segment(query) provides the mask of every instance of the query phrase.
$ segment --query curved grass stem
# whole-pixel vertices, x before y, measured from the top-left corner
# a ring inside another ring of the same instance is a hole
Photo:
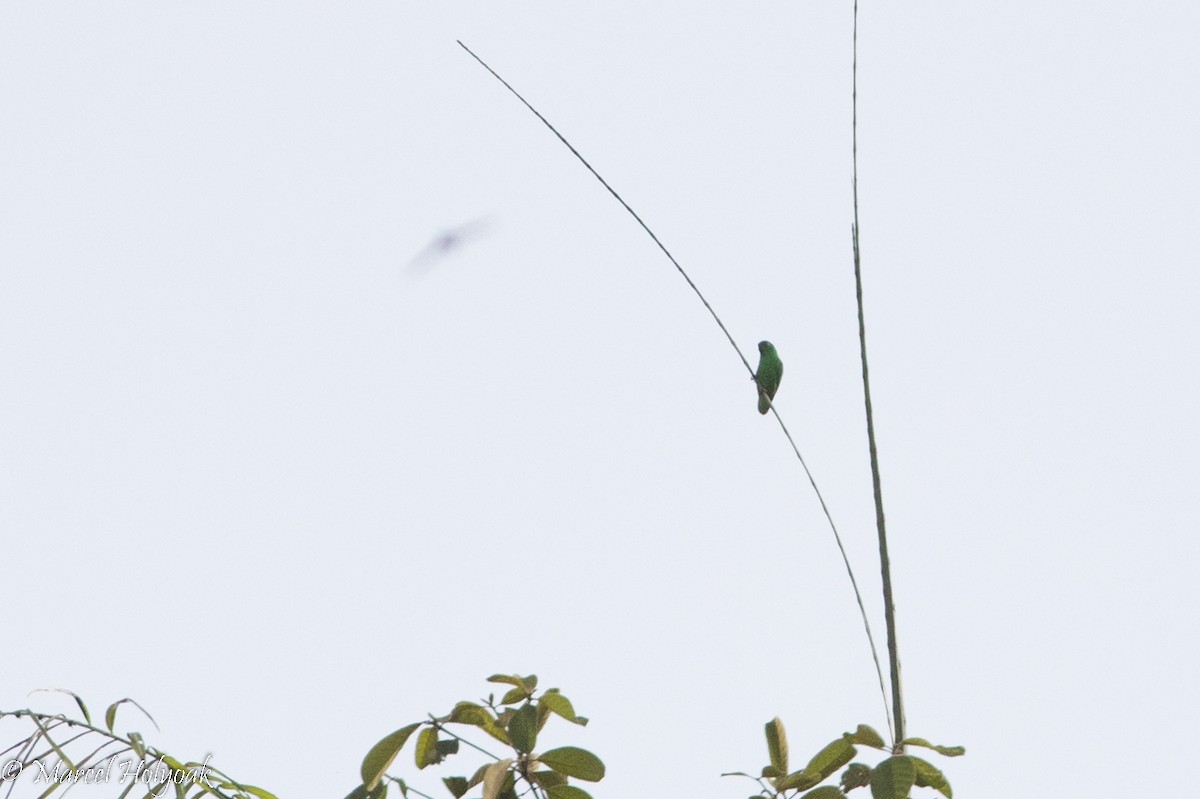
[[[650,237],[669,260],[703,304],[723,333],[752,377],[756,374],[749,362],[714,309],[687,273],[652,230],[632,208],[549,121],[493,69],[460,40],[459,45],[504,86],[558,138],[628,212]],[[839,532],[815,479],[779,413],[772,404],[771,409],[803,469],[830,527],[842,558],[859,608],[878,679],[889,729],[891,725],[890,712],[881,664],[860,590]]]

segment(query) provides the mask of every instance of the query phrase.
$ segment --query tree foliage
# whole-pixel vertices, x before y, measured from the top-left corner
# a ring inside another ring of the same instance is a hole
[[[487,759],[472,774],[441,777],[442,786],[452,799],[460,799],[477,787],[483,799],[513,799],[528,794],[545,799],[590,799],[591,794],[570,781],[597,782],[605,776],[603,761],[588,750],[568,745],[538,752],[539,735],[553,716],[579,726],[586,726],[588,719],[577,714],[571,701],[555,687],[538,692],[538,676],[496,674],[487,679],[493,684],[508,686],[498,700],[493,692],[486,699],[458,702],[448,713],[405,725],[384,737],[371,748],[361,764],[361,782],[346,799],[382,799],[394,785],[406,799],[411,792],[423,797],[431,796],[389,773],[405,745],[416,734],[412,763],[419,772],[461,753],[461,744]],[[503,755],[494,754],[472,739],[486,740],[485,735],[508,749]]]
[[[0,785],[7,784],[7,795],[11,795],[18,782],[27,781],[39,790],[39,799],[79,785],[107,787],[121,799],[172,796],[176,799],[207,796],[217,799],[275,799],[274,795],[259,787],[238,781],[211,765],[208,757],[201,761],[178,758],[148,743],[143,733],[135,730],[117,731],[117,718],[122,705],[133,705],[157,728],[153,718],[134,700],[125,698],[110,704],[104,714],[103,727],[95,722],[85,701],[73,692],[54,689],[73,697],[82,718],[26,710],[0,711],[0,721],[21,725],[27,732],[0,753]]]
[[[768,761],[758,777],[744,772],[732,772],[723,776],[741,776],[756,780],[762,789],[750,799],[844,799],[850,791],[862,787],[870,787],[872,799],[908,799],[913,787],[928,787],[951,799],[953,795],[949,784],[942,772],[927,761],[904,753],[907,746],[919,746],[931,749],[945,756],[958,756],[966,753],[962,747],[937,746],[919,738],[906,738],[890,748],[882,736],[868,725],[859,725],[853,733],[845,733],[821,749],[800,769],[790,770],[788,745],[783,723],[777,716],[765,725]],[[873,767],[854,761],[858,745],[876,749],[891,755]],[[838,784],[821,784],[844,767]]]

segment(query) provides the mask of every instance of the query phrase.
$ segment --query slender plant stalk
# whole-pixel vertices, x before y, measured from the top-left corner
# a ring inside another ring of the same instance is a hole
[[[502,758],[477,745],[471,741],[456,734],[451,730],[444,726],[443,721],[429,713],[429,717],[438,732],[455,739],[489,757],[494,761],[498,761]]]
[[[628,212],[632,216],[666,256],[703,304],[723,333],[752,377],[755,378],[755,372],[730,333],[711,305],[694,282],[657,236],[630,206],[549,121],[493,69],[460,40],[459,45],[502,84],[558,138]],[[778,411],[771,403],[771,409],[801,465],[832,531],[849,577],[860,612],[877,674],[889,731],[892,725],[881,663],[859,587],[835,522],[812,473]]]
[[[1,752],[0,756],[21,767],[39,761],[43,761],[53,752],[68,770],[75,771],[128,752],[134,753],[143,758],[149,757],[154,762],[170,759],[163,751],[151,746],[135,746],[136,732],[123,737],[109,730],[100,728],[87,721],[67,718],[62,715],[51,715],[25,709],[14,711],[0,711],[0,719],[9,716],[29,719],[37,731]],[[226,792],[226,788],[235,788],[238,796],[250,796],[248,789],[219,770],[208,766],[206,770],[220,779],[221,785],[216,787],[209,782],[206,792],[219,799],[232,799],[234,794]],[[96,734],[106,741],[82,759],[75,761],[66,754],[65,747],[89,734]],[[64,726],[71,731],[68,737],[58,740],[52,734]],[[93,760],[98,754],[109,747],[116,747],[115,751],[98,760]],[[155,791],[168,783],[148,784],[151,788],[150,795],[161,795]],[[8,790],[3,793],[5,797],[11,796],[17,780],[10,780]],[[45,742],[46,750],[36,751],[41,740]],[[134,700],[121,700],[131,702],[141,708]],[[157,726],[147,712],[147,717]],[[82,709],[82,702],[76,697]],[[49,790],[41,795],[49,795]]]
[[[881,485],[881,474],[879,466],[870,389],[866,341],[859,236],[859,222],[857,152],[857,49],[858,3],[854,1],[852,88],[852,170],[853,214],[852,239],[860,349],[869,450],[880,557],[892,693],[893,741],[898,751],[903,751],[902,742],[906,736],[894,605]]]
[[[398,779],[386,776],[383,778],[397,784],[401,789],[402,796],[408,793],[411,793],[427,799],[436,799],[435,797],[419,790]]]

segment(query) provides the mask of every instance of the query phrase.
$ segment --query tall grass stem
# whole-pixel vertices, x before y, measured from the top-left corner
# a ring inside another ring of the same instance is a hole
[[[857,78],[858,2],[854,1],[852,61],[852,179],[853,211],[852,240],[861,364],[870,461],[880,558],[881,576],[889,657],[889,665],[892,693],[892,719],[890,725],[894,746],[902,752],[906,726],[903,702],[894,605],[881,484],[881,476],[876,441],[869,377],[865,328],[859,227],[857,122]]]

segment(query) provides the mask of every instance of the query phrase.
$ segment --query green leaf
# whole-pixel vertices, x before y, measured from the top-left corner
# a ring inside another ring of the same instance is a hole
[[[922,738],[905,738],[901,744],[917,746],[930,749],[935,751],[942,755],[952,757],[961,756],[965,754],[965,747],[959,746],[950,747],[935,745]]]
[[[512,685],[522,690],[522,696],[527,696],[533,692],[536,688],[538,680],[537,675],[530,675],[523,677],[516,675],[507,675],[495,674],[488,678],[488,682]]]
[[[442,762],[448,755],[455,754],[459,751],[459,740],[454,738],[438,741],[436,746],[437,760],[434,762]]]
[[[28,716],[33,723],[38,728],[42,739],[44,739],[66,767],[68,769],[74,771],[77,767],[62,749],[58,743],[51,737],[50,732],[42,721],[35,715]],[[131,733],[129,737],[136,748],[141,746],[140,736],[136,733]],[[62,785],[62,781],[52,781],[51,786],[43,796],[48,794]],[[143,760],[145,756],[144,747],[141,751]],[[14,747],[10,747],[9,752]]]
[[[854,733],[847,733],[846,735],[852,743],[863,745],[878,749],[887,749],[886,743],[880,734],[871,727],[867,725],[860,724]]]
[[[483,783],[483,799],[497,799],[504,787],[508,773],[508,769],[514,761],[510,759],[504,759],[488,765],[484,770]]]
[[[845,799],[845,793],[836,786],[829,785],[818,787],[802,795],[802,799]]]
[[[437,747],[438,742],[437,731],[435,727],[430,726],[422,730],[418,738],[414,755],[415,763],[419,770],[439,762]]]
[[[875,767],[872,773],[870,785],[873,799],[908,799],[910,793],[915,781],[915,768],[910,757],[903,755],[898,755],[884,760]]]
[[[41,689],[41,690],[64,693],[70,696],[74,699],[81,711],[86,722],[90,725],[92,721],[88,708],[80,696],[69,690],[60,688],[55,688],[51,689]]]
[[[508,733],[514,749],[523,754],[531,753],[536,745],[537,731],[537,710],[533,705],[527,704],[520,708],[513,716],[508,726]]]
[[[770,764],[773,770],[779,775],[784,775],[788,773],[788,746],[784,726],[779,717],[775,717],[770,722],[766,723],[765,728]]]
[[[552,786],[548,790],[549,799],[592,799],[591,795],[587,792],[575,786],[564,784]]]
[[[539,756],[538,760],[550,768],[568,776],[591,782],[599,781],[605,775],[605,767],[598,757],[586,750],[575,747],[560,747],[546,752]]]
[[[366,785],[360,785],[347,795],[346,799],[382,799],[386,794],[387,788],[387,784],[381,784],[372,789],[368,789]]]
[[[146,749],[141,735],[136,732],[132,732],[128,736],[132,749],[139,759],[144,760],[146,757]],[[65,762],[69,763],[70,761],[63,758]]]
[[[157,722],[153,718],[141,705],[134,700],[128,697],[117,701],[108,707],[105,714],[106,722],[109,732],[114,732],[113,726],[115,722],[117,708],[122,704],[129,703],[136,707],[158,728]]]
[[[474,703],[462,701],[456,704],[446,719],[447,723],[459,723],[477,726],[483,726],[494,721],[494,717],[486,708]]]
[[[487,681],[492,683],[507,684],[520,687],[522,685],[521,678],[515,675],[509,675],[495,674],[486,679]]]
[[[499,703],[504,704],[512,704],[525,701],[531,693],[522,687],[515,687],[506,692]]]
[[[458,777],[449,777],[443,778],[443,783],[451,793],[455,799],[460,799],[469,789],[466,778],[460,776]]]
[[[576,715],[572,704],[569,699],[556,691],[544,693],[539,700],[540,704],[546,707],[551,711],[568,721],[581,725],[586,724],[586,719],[581,721],[579,716]]]
[[[775,787],[778,792],[782,792],[790,790],[806,790],[819,784],[823,778],[820,773],[808,769],[804,769],[788,775],[779,780],[775,783]]]
[[[363,783],[367,791],[373,791],[378,785],[383,775],[391,765],[410,735],[422,724],[414,723],[389,734],[374,745],[363,760],[360,771]]]
[[[864,763],[851,763],[847,767],[841,778],[840,783],[842,789],[845,793],[856,788],[868,786],[870,783],[872,769]]]
[[[261,799],[277,799],[277,797],[265,789],[251,785],[239,784],[238,789],[248,793]],[[383,796],[382,792],[377,795]],[[384,788],[387,786],[380,786]]]
[[[538,785],[544,789],[550,788],[551,786],[567,784],[567,777],[552,770],[543,770],[539,771],[532,771],[527,776]]]
[[[504,728],[497,723],[492,723],[485,725],[481,725],[480,729],[507,746],[511,746],[511,740]]]
[[[149,788],[143,799],[161,799],[165,792],[165,790],[169,785],[169,780],[154,782],[147,780],[145,784],[150,787]]]
[[[856,749],[848,738],[842,737],[830,743],[814,756],[804,770],[821,774],[821,780],[826,778],[853,759],[856,753]]]
[[[915,784],[919,787],[928,787],[939,791],[948,799],[952,799],[952,791],[948,782],[941,771],[925,760],[910,756],[915,769]]]

